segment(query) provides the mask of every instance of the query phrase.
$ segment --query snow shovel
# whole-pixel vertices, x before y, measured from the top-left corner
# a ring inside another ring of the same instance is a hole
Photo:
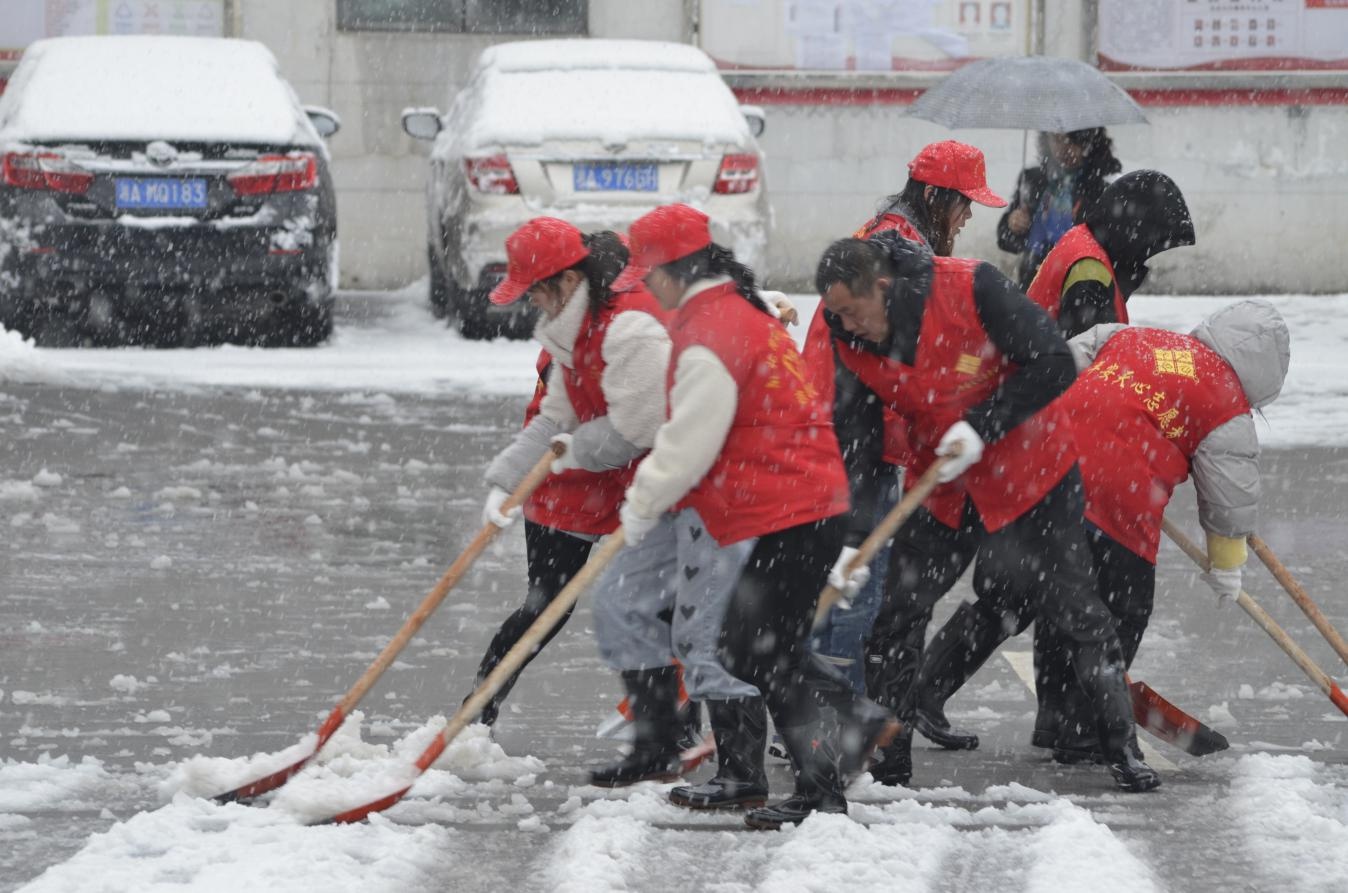
[[[857,568],[868,565],[882,546],[893,537],[913,513],[940,484],[938,477],[940,471],[947,461],[956,457],[960,448],[956,447],[957,451],[936,459],[913,486],[862,542],[847,569],[849,574]],[[814,627],[818,627],[841,596],[841,591],[829,584],[821,593],[814,616]]]
[[[1194,756],[1201,756],[1228,749],[1229,743],[1225,736],[1201,722],[1167,700],[1144,682],[1125,677],[1130,691],[1135,722],[1140,727],[1159,739],[1175,746]]]
[[[358,822],[373,813],[382,811],[394,805],[409,791],[413,781],[427,770],[461,731],[477,718],[486,704],[524,663],[546,636],[561,620],[576,602],[581,594],[594,582],[625,544],[623,535],[620,529],[609,537],[547,607],[472,694],[461,705],[445,727],[415,761],[415,772],[407,786],[379,799],[336,815],[326,820],[325,824]]]
[[[328,716],[319,728],[315,745],[310,753],[285,768],[214,797],[215,802],[226,803],[251,799],[279,787],[300,771],[325,745],[364,696],[393,662],[402,650],[501,530],[494,523],[486,523],[470,543],[439,580],[389,643]],[[540,459],[502,506],[503,514],[522,505],[551,472],[551,464],[564,447],[555,446]]]
[[[1344,662],[1348,664],[1348,644],[1301,585],[1299,584],[1266,543],[1256,535],[1252,534],[1247,538],[1251,548],[1316,628],[1318,629]]]
[[[1340,688],[1290,637],[1262,607],[1246,591],[1241,591],[1235,602],[1247,613],[1329,698],[1340,711],[1348,715],[1348,697]],[[1166,518],[1163,522],[1163,528],[1168,536],[1201,568],[1206,572],[1211,568],[1207,554]]]

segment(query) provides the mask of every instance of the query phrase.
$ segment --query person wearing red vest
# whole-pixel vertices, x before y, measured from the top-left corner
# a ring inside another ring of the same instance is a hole
[[[1081,374],[1058,403],[1075,423],[1086,501],[1085,517],[1101,595],[1116,618],[1126,666],[1132,663],[1151,615],[1162,518],[1174,489],[1193,474],[1200,523],[1206,533],[1212,572],[1203,576],[1221,599],[1239,595],[1248,535],[1254,532],[1260,496],[1259,446],[1251,410],[1269,405],[1281,391],[1290,359],[1289,332],[1279,312],[1266,300],[1246,300],[1227,306],[1209,317],[1189,335],[1152,328],[1132,328],[1116,324],[1097,326],[1071,342]],[[1041,655],[1041,663],[1052,670],[1043,681],[1034,745],[1052,748],[1060,763],[1099,758],[1099,745],[1083,717],[1082,698],[1058,654]],[[1037,638],[1036,647],[1054,649],[1055,642]]]
[[[908,165],[909,179],[902,192],[885,200],[883,211],[857,229],[853,238],[864,238],[890,230],[909,240],[933,249],[937,255],[950,256],[958,232],[969,219],[973,201],[988,207],[1004,207],[1007,202],[987,187],[984,154],[976,147],[955,141],[942,141],[925,146]],[[863,643],[880,603],[889,550],[887,546],[878,552],[871,564],[854,572],[850,580],[839,578],[830,581],[844,593],[844,599],[830,611],[814,632],[814,650],[847,674],[858,690],[864,690]],[[884,464],[877,479],[864,491],[875,496],[873,500],[876,523],[897,503],[899,472],[912,461],[904,422],[891,414],[885,422]],[[808,365],[822,369],[821,378],[831,403],[833,371],[832,349],[821,303],[813,317],[803,353]]]
[[[668,380],[668,416],[650,452],[640,463],[621,510],[623,532],[631,548],[619,555],[607,576],[627,577],[647,563],[657,564],[682,587],[718,570],[702,559],[690,563],[694,543],[714,542],[718,551],[707,556],[734,566],[717,618],[719,661],[733,676],[760,693],[792,757],[796,772],[795,794],[782,803],[748,812],[745,823],[761,829],[799,822],[814,811],[845,812],[844,779],[860,770],[869,751],[898,731],[892,715],[855,694],[842,677],[809,653],[806,644],[814,607],[828,577],[827,544],[838,544],[848,503],[848,484],[826,405],[814,391],[793,341],[768,311],[757,290],[752,272],[711,239],[707,216],[687,205],[657,207],[630,226],[634,262],[651,269],[646,283],[665,308],[676,312],[669,326],[672,348]],[[695,808],[763,803],[768,783],[762,767],[766,727],[756,723],[716,732],[720,770],[711,783],[672,790],[671,801]],[[699,614],[717,608],[716,600],[683,601],[677,591],[671,605],[676,624],[687,609]],[[639,636],[653,625],[633,618],[629,634]],[[648,618],[663,605],[647,603],[642,612]],[[722,750],[728,751],[739,765],[726,766]],[[825,722],[821,701],[836,714]],[[647,544],[664,539],[658,550]]]
[[[1053,403],[1076,377],[1071,352],[1050,318],[991,265],[970,259],[937,257],[890,233],[867,240],[841,239],[824,252],[815,281],[826,307],[837,356],[834,419],[853,481],[879,457],[885,405],[909,421],[915,460],[909,471],[918,476],[938,457],[945,457],[939,486],[895,538],[884,601],[867,644],[868,695],[908,720],[923,712],[929,724],[945,718],[940,706],[1009,634],[1037,619],[1059,631],[1090,703],[1115,781],[1126,791],[1148,790],[1159,784],[1158,776],[1126,747],[1134,728],[1119,642],[1110,613],[1096,593],[1082,523],[1083,504],[1076,448],[1065,413]],[[973,561],[976,602],[960,606],[923,657],[925,632],[934,604]],[[906,783],[911,774],[911,730],[905,729],[870,771],[880,783]],[[855,543],[866,533],[868,517],[854,515],[848,536]]]
[[[669,346],[662,310],[640,281],[644,271],[627,267],[628,252],[614,232],[585,234],[564,221],[540,216],[519,227],[507,241],[508,276],[489,296],[494,304],[508,304],[526,295],[541,313],[535,336],[544,345],[539,360],[540,380],[523,429],[490,464],[484,476],[490,489],[482,519],[506,528],[515,518],[501,514],[501,505],[556,440],[566,445],[566,453],[553,464],[553,474],[534,491],[523,507],[528,568],[528,593],[524,603],[501,626],[482,657],[477,680],[481,682],[585,562],[595,539],[618,528],[618,508],[638,458],[650,447],[664,414],[660,411]],[[481,721],[491,726],[520,672],[515,673],[483,710]],[[562,627],[558,623],[544,644]]]
[[[1182,193],[1172,179],[1158,171],[1140,170],[1123,175],[1104,190],[1099,199],[1088,208],[1083,222],[1067,231],[1043,261],[1026,294],[1055,318],[1068,339],[1100,323],[1128,323],[1126,300],[1141,285],[1149,272],[1146,261],[1169,248],[1196,244],[1194,226]]]

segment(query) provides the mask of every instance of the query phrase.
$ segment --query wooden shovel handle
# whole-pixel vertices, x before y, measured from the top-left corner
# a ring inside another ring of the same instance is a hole
[[[876,554],[898,531],[907,520],[940,484],[939,474],[946,462],[958,456],[959,451],[937,458],[927,469],[918,481],[888,513],[862,542],[847,569],[849,574],[856,569],[870,564]],[[841,592],[834,586],[828,584],[822,591],[817,604],[813,625],[818,626],[841,596]]]
[[[1262,607],[1243,589],[1235,601],[1303,671],[1342,712],[1348,715],[1348,697],[1337,685],[1290,637]],[[1165,533],[1201,568],[1206,572],[1210,570],[1210,563],[1206,553],[1167,519],[1162,521]]]
[[[1252,534],[1247,538],[1251,548],[1302,611],[1330,644],[1343,661],[1348,665],[1348,644],[1325,615],[1316,603],[1282,563],[1266,542],[1256,535]]]

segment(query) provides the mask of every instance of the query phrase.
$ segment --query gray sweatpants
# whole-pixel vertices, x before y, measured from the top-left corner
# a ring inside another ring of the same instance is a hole
[[[758,690],[730,675],[717,658],[718,641],[728,603],[757,540],[751,538],[722,548],[706,530],[695,510],[685,509],[676,515],[668,512],[637,546],[627,546],[617,555],[596,584],[592,610],[600,656],[615,671],[652,669],[668,665],[676,657],[683,666],[685,685],[692,700],[721,700],[758,696]]]

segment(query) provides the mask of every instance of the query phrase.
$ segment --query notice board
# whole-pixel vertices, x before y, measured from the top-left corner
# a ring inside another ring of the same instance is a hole
[[[1030,0],[700,0],[699,44],[724,69],[828,71],[895,71],[950,70],[973,59],[1026,53],[1028,45]]]
[[[29,43],[46,37],[111,34],[166,34],[219,37],[225,34],[225,0],[0,0],[3,10],[0,20],[0,60],[16,60]]]
[[[1239,71],[1348,69],[1348,0],[1099,0],[1098,39],[1099,67],[1106,70],[1234,70]]]

